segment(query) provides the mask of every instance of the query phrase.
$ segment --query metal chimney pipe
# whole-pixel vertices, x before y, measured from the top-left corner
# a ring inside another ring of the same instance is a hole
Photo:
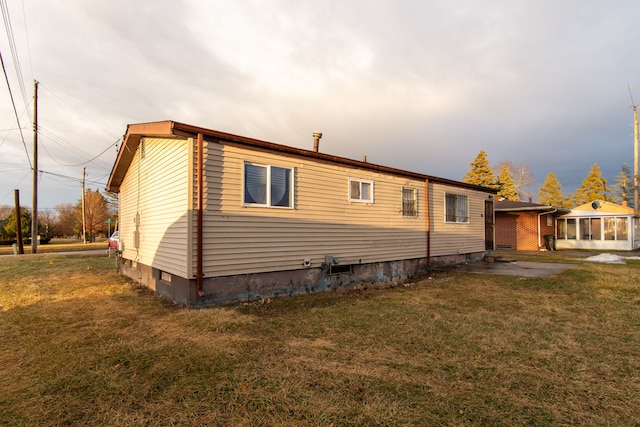
[[[313,131],[314,145],[313,150],[314,152],[318,152],[319,150],[319,141],[322,136],[322,133],[317,131],[315,131],[314,133]]]

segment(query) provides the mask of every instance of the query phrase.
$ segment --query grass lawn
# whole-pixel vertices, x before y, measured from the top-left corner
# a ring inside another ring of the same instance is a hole
[[[425,425],[429,426],[606,425],[640,425],[640,262],[630,260],[625,266],[584,263],[557,254],[549,255],[557,261],[580,264],[559,275],[541,279],[465,274],[453,270],[434,273],[410,285],[391,289],[325,293],[275,299],[268,303],[253,303],[195,310],[174,306],[116,273],[113,259],[103,257],[48,255],[0,258],[0,425],[209,426],[314,426]]]
[[[103,249],[106,251],[108,246],[108,242],[105,238],[100,241],[92,243],[84,243],[80,240],[70,239],[53,239],[50,243],[44,244],[39,244],[36,249],[37,253],[53,253],[71,251],[91,250],[98,249]],[[14,254],[13,249],[11,245],[2,245],[0,248],[0,255],[7,255]],[[23,247],[25,255],[31,254],[31,245],[26,243]]]

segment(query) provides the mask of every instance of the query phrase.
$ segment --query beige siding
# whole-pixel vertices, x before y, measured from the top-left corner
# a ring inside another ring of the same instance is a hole
[[[488,198],[488,194],[468,189],[436,183],[431,183],[429,187],[430,195],[430,208],[432,221],[431,226],[431,256],[439,256],[477,252],[483,251],[485,246],[484,221],[484,201]],[[445,218],[445,193],[449,193],[468,196],[469,204],[469,223],[446,223]]]
[[[184,140],[146,138],[142,140],[135,157],[127,172],[120,189],[120,238],[124,248],[123,257],[138,262],[184,277],[190,274],[187,262],[189,242],[188,236],[189,188],[189,143]],[[135,248],[136,215],[138,215],[139,248]],[[144,142],[144,159],[141,152]]]
[[[302,268],[303,259],[310,259],[314,267],[320,266],[328,254],[340,259],[341,264],[365,263],[426,257],[425,183],[421,181],[264,152],[207,142],[206,172],[207,200],[205,215],[204,273],[206,277]],[[245,161],[261,164],[293,168],[295,172],[295,205],[294,209],[243,206],[243,170]],[[348,181],[350,177],[374,181],[374,203],[349,202],[348,197]],[[402,216],[402,186],[418,189],[418,218],[407,218]]]

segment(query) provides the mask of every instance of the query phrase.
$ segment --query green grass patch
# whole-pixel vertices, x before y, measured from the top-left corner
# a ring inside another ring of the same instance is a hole
[[[583,263],[563,273],[543,279],[468,274],[452,271],[439,272],[408,287],[338,293],[330,292],[273,299],[268,303],[255,303],[203,309],[187,309],[170,304],[119,275],[108,257],[46,255],[0,258],[0,425],[102,425],[106,426],[209,425],[259,426],[298,425],[637,425],[640,421],[640,356],[640,297],[638,264],[610,265]]]

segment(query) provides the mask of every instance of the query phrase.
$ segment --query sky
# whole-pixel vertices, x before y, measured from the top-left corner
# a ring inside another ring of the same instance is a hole
[[[170,120],[305,149],[313,149],[313,131],[321,131],[320,152],[361,160],[366,154],[368,162],[461,181],[480,149],[486,151],[492,166],[504,161],[528,164],[536,182],[527,189],[535,197],[549,171],[557,177],[565,193],[574,193],[596,163],[612,188],[623,164],[634,165],[632,93],[640,104],[640,2],[633,0],[609,2],[589,0],[320,0],[130,0],[90,1],[0,0],[4,21],[0,41],[5,77],[0,93],[0,205],[12,205],[18,188],[21,206],[32,206],[34,80],[38,81],[38,209],[45,210],[80,201],[84,167],[86,188],[103,192],[127,124]]]

